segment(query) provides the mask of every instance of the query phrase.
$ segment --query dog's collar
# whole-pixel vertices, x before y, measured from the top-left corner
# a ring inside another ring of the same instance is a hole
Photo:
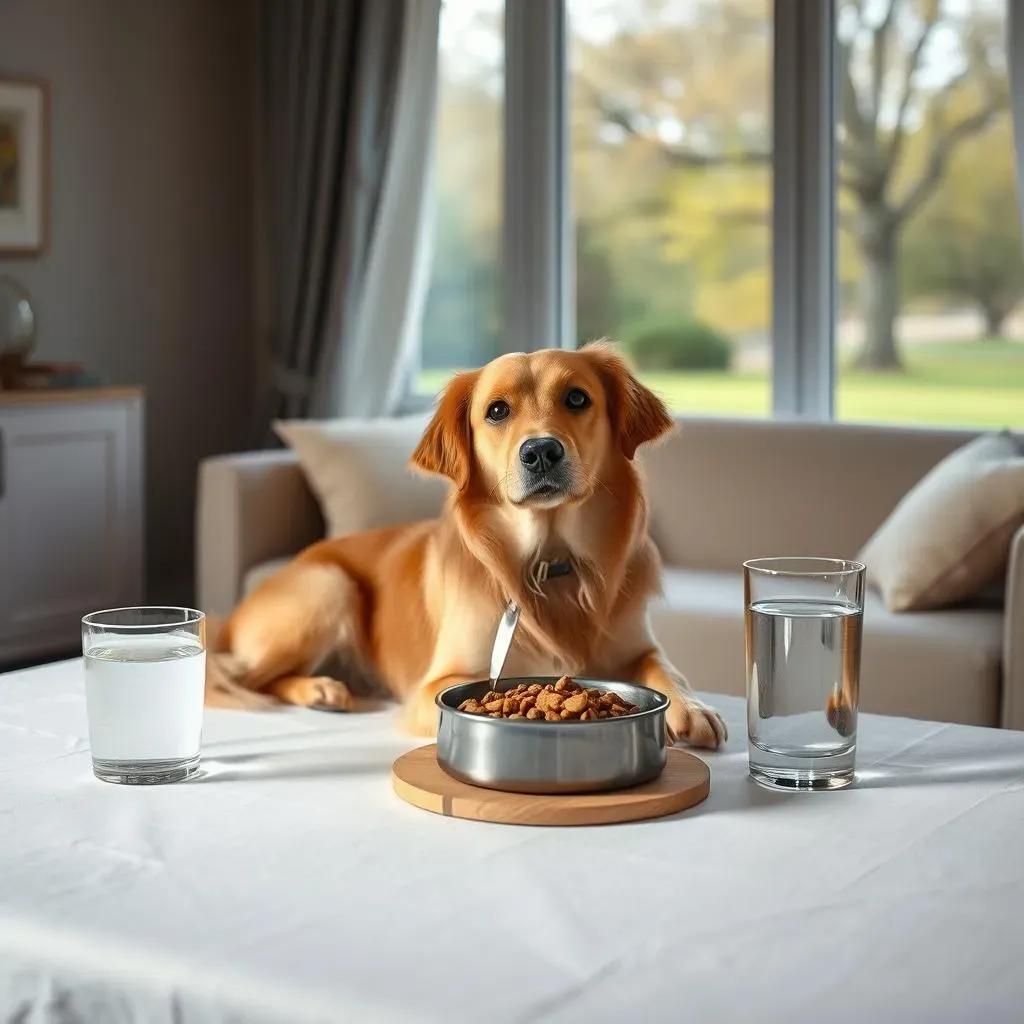
[[[560,577],[569,575],[572,571],[572,565],[569,561],[553,562],[542,560],[537,565],[534,571],[534,577],[537,584],[542,585],[550,578]]]

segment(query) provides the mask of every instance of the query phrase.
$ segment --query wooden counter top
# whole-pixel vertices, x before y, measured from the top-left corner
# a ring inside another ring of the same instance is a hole
[[[136,386],[122,387],[90,387],[59,389],[46,389],[0,390],[0,407],[24,405],[53,405],[97,402],[144,397],[144,388]]]

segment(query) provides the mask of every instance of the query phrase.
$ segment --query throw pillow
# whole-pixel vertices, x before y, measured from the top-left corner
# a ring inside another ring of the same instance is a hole
[[[408,460],[428,420],[422,416],[380,420],[275,421],[274,428],[279,437],[295,452],[310,488],[319,501],[329,536],[338,536],[356,531],[411,522],[436,516],[444,500],[446,489],[443,481],[420,477],[407,467]]]
[[[878,590],[891,611],[920,611],[940,608],[973,597],[1005,571],[1012,536],[1024,522],[1024,451],[1009,430],[980,436],[943,459],[901,501],[858,554],[867,567],[869,584]]]

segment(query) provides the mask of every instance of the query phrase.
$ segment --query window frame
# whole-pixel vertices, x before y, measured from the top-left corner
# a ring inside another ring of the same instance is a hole
[[[773,416],[833,420],[835,408],[835,348],[837,283],[836,262],[836,165],[835,132],[837,105],[834,70],[836,54],[834,1],[807,3],[802,0],[775,0],[773,38],[772,254],[771,379]]]
[[[833,419],[835,414],[836,252],[836,172],[835,1],[773,0],[772,132],[771,416],[781,418]],[[570,180],[568,21],[566,0],[505,0],[505,48],[503,224],[501,250],[502,352],[575,346],[575,252]],[[432,404],[434,396],[413,392],[412,381],[402,412],[418,412]]]
[[[504,208],[502,254],[502,347],[505,352],[529,351],[549,347],[571,347],[575,332],[575,267],[569,172],[569,97],[567,15],[565,0],[530,2],[505,1]]]

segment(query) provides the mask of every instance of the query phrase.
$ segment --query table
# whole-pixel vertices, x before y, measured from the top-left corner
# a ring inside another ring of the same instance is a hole
[[[679,817],[641,824],[575,829],[524,828],[448,820],[403,804],[390,792],[390,762],[412,743],[397,730],[393,709],[356,716],[290,709],[271,713],[209,712],[205,732],[205,777],[179,786],[138,789],[101,784],[91,777],[80,661],[70,661],[0,676],[0,1021],[286,1022],[743,1021],[1011,1021],[1024,1012],[1024,734],[863,716],[859,783],[848,791],[808,795],[767,793],[747,779],[743,703],[716,697],[732,733],[725,751],[709,755],[713,787],[709,801]]]

